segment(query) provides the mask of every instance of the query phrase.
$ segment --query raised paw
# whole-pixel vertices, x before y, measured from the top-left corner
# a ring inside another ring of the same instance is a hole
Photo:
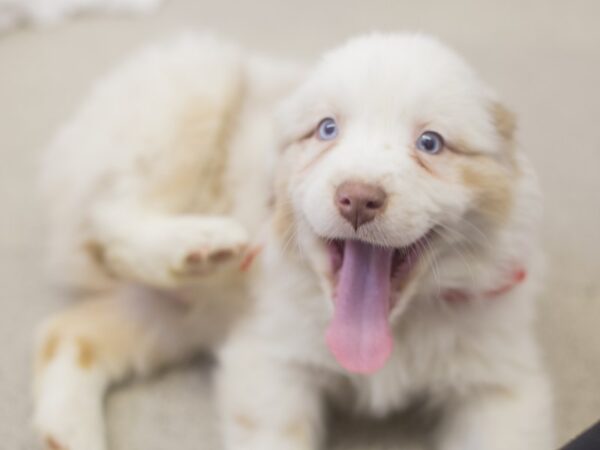
[[[224,269],[239,267],[248,245],[248,234],[243,226],[228,217],[174,216],[166,216],[144,221],[124,239],[111,243],[103,253],[103,261],[111,273],[151,285],[171,288],[194,281]]]
[[[194,250],[187,254],[184,259],[182,265],[175,269],[176,276],[198,276],[209,274],[220,267],[229,266],[235,263],[239,263],[247,247],[245,243],[234,247],[214,247],[206,246],[202,248]]]
[[[179,235],[173,242],[173,250],[170,266],[172,275],[178,279],[186,279],[209,275],[219,270],[235,268],[239,266],[248,246],[248,237],[245,229],[232,220],[226,219],[199,219],[192,223],[182,224],[178,231]]]

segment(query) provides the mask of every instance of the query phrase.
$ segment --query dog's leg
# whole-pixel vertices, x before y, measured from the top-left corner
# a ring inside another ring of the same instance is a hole
[[[97,208],[93,216],[92,231],[98,262],[103,265],[108,272],[122,279],[132,280],[159,287],[175,287],[213,273],[217,270],[235,268],[240,262],[248,241],[248,235],[244,227],[231,218],[224,216],[158,214],[116,203],[107,209]]]
[[[52,262],[57,279],[86,288],[88,283],[93,287],[111,284],[98,269],[103,267],[109,275],[163,287],[172,287],[233,262],[246,243],[247,230],[227,216],[235,204],[236,190],[229,177],[230,164],[238,156],[230,151],[230,142],[237,134],[238,116],[245,101],[245,60],[236,47],[205,37],[186,36],[148,49],[118,68],[95,88],[80,112],[59,134],[44,156],[43,184],[51,218]]]
[[[218,381],[218,398],[221,416],[221,423],[226,450],[315,450],[320,448],[322,422],[322,408],[319,391],[302,372],[265,355],[247,341],[230,344],[222,356],[222,365]]]
[[[542,376],[531,378],[511,388],[481,391],[468,398],[457,401],[449,406],[445,422],[436,438],[435,450],[541,450],[553,448],[553,435],[551,398],[546,380]]]
[[[185,333],[182,308],[177,309],[172,303],[159,299],[139,299],[123,298],[115,296],[87,300],[47,320],[41,328],[36,346],[34,392],[34,425],[48,450],[106,450],[106,441],[103,413],[103,399],[106,388],[112,383],[126,376],[145,373],[165,365],[188,357],[197,347]],[[137,319],[143,302],[144,323],[142,327]]]

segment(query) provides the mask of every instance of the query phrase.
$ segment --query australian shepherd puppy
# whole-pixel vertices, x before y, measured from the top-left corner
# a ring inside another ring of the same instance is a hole
[[[107,450],[102,409],[103,394],[109,384],[126,376],[146,373],[207,350],[219,355],[217,393],[225,450],[316,450],[324,447],[326,406],[333,402],[345,410],[381,416],[408,408],[418,399],[442,417],[425,444],[436,450],[547,450],[552,447],[551,398],[533,334],[534,300],[540,264],[534,230],[540,207],[535,175],[514,140],[514,117],[460,57],[432,38],[419,35],[374,34],[352,40],[325,55],[314,67],[307,68],[250,54],[212,38],[192,35],[149,49],[121,67],[96,87],[89,100],[57,137],[45,159],[44,191],[50,211],[52,261],[55,274],[77,288],[82,301],[42,324],[35,354],[35,424],[46,447],[53,450]]]

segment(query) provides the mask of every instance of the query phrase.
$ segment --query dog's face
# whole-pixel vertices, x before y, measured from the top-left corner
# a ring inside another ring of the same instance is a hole
[[[511,184],[516,170],[510,142],[512,135],[511,117],[459,57],[432,39],[419,36],[374,36],[354,40],[326,56],[303,85],[284,104],[281,115],[284,142],[279,169],[276,219],[281,235],[294,228],[297,242],[320,277],[333,306],[331,325],[327,333],[328,346],[343,366],[352,371],[371,372],[381,367],[390,354],[392,341],[389,323],[392,311],[406,305],[403,296],[414,278],[427,252],[450,245],[464,233],[474,233],[465,224],[478,220],[478,229],[499,227],[510,213],[512,198]]]

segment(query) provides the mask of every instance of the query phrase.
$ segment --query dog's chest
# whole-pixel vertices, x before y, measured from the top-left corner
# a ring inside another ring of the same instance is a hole
[[[349,376],[351,393],[346,399],[352,399],[353,406],[360,412],[376,416],[382,416],[405,409],[424,398],[431,399],[435,403],[470,383],[469,368],[473,369],[473,362],[469,355],[456,350],[466,348],[459,343],[463,340],[452,324],[434,320],[426,320],[410,315],[406,316],[412,320],[412,325],[396,335],[393,354],[385,366],[378,372],[368,375],[353,375]]]
[[[364,376],[352,376],[350,384],[353,392],[352,399],[355,407],[358,412],[380,417],[406,409],[413,404],[415,400],[431,394],[434,389],[434,382],[433,377],[428,376],[421,371],[419,367],[415,367],[405,358],[393,358],[384,369],[375,374]]]

